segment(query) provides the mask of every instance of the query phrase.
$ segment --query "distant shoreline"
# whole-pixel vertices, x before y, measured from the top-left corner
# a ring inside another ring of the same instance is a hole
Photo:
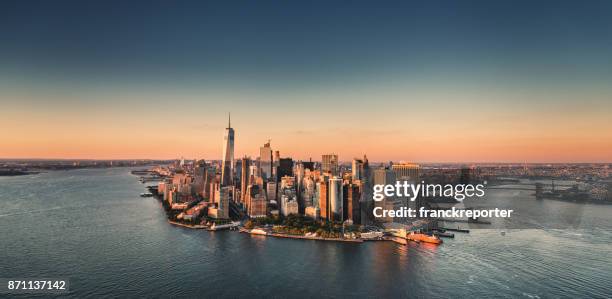
[[[4,177],[21,176],[32,175],[42,173],[39,171],[29,171],[11,170],[0,170],[0,177]]]

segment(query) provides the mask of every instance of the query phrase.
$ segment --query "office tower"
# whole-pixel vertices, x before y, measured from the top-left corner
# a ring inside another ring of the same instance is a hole
[[[344,194],[343,203],[343,211],[345,220],[349,220],[353,222],[353,224],[361,224],[361,211],[360,207],[361,191],[361,185],[360,181],[355,181],[343,185],[343,196]]]
[[[259,172],[258,161],[252,161],[252,165],[249,168],[249,176],[257,177],[259,176]]]
[[[263,194],[257,194],[252,197],[251,201],[251,205],[249,206],[248,213],[249,217],[254,218],[266,217],[267,215],[267,207],[268,205],[266,200]]]
[[[302,182],[303,178],[304,180],[305,171],[304,164],[300,161],[296,163],[295,162],[293,169],[293,173],[295,174],[298,185],[299,186],[301,186]]]
[[[232,185],[234,176],[233,172],[234,170],[234,131],[231,127],[231,118],[232,117],[228,116],[228,127],[227,127],[224,135],[223,152],[222,166],[221,185],[226,186]]]
[[[241,196],[240,201],[244,204],[246,196],[247,188],[247,186],[251,184],[250,179],[250,175],[251,159],[248,157],[244,156],[242,159],[241,176]]]
[[[394,164],[390,167],[394,173],[396,180],[401,181],[407,181],[414,184],[420,182],[420,166],[412,163],[401,162],[398,164]],[[413,201],[411,201],[406,197],[402,197],[395,200],[395,207],[405,207],[413,209],[417,209],[421,204],[422,198],[420,197]],[[409,219],[401,219],[407,221]]]
[[[273,165],[272,150],[270,145],[270,141],[266,142],[263,147],[260,147],[260,158],[259,165],[261,173],[261,177],[265,179],[266,180],[268,180],[272,178],[272,169]]]
[[[329,209],[332,221],[336,221],[339,222],[343,221],[343,196],[342,179],[335,176],[329,179],[329,199],[330,207]]]
[[[414,182],[418,182],[420,173],[419,174],[420,166],[417,164],[402,162],[401,163],[392,165],[392,169],[395,174],[396,180],[405,180]]]
[[[361,214],[361,224],[368,225],[372,223],[374,218],[373,214],[374,202],[372,199],[373,186],[372,182],[373,182],[371,169],[370,169],[368,160],[366,155],[364,155],[361,176],[361,198],[360,202]]]
[[[287,216],[291,214],[299,214],[299,205],[297,199],[295,180],[293,177],[283,176],[280,182],[279,197],[280,195],[280,211],[283,216]]]
[[[277,175],[277,179],[279,180],[285,176],[293,176],[293,160],[290,158],[281,158],[278,162]]]
[[[328,190],[329,184],[328,180],[326,178],[328,177],[323,177],[323,179],[319,182],[317,184],[319,191],[319,201],[320,215],[321,219],[330,220],[330,213],[329,194]]]
[[[303,207],[306,207],[310,205],[306,204],[303,195],[303,188],[305,171],[304,166],[301,162],[302,161],[299,161],[293,165],[293,174],[295,175],[297,186],[298,201],[302,204]]]
[[[363,160],[355,158],[354,158],[352,162],[352,178],[355,180],[360,180],[362,176],[363,166]]]
[[[302,183],[301,196],[304,207],[313,206],[317,206],[318,201],[316,199],[315,201],[316,189],[316,185],[312,177],[308,176],[303,179]]]
[[[389,184],[392,185],[396,183],[395,172],[387,168],[379,168],[374,171],[374,178],[373,185],[385,185]],[[395,202],[396,198],[392,196],[391,197],[385,196],[382,201],[373,202],[375,207],[380,207],[385,210],[390,210],[395,208]],[[378,218],[382,221],[392,222],[394,218],[390,217],[385,218]]]
[[[338,161],[338,155],[334,154],[328,154],[322,156],[322,170],[324,173],[327,172],[332,174],[332,176],[337,176],[339,172]]]
[[[267,212],[268,202],[265,197],[263,193],[260,185],[256,184],[252,184],[247,187],[246,194],[246,199],[247,213],[251,218],[263,217],[267,216]]]
[[[228,187],[215,188],[215,200],[216,206],[212,208],[209,208],[209,216],[213,218],[224,219],[229,219],[229,202],[231,195],[233,192],[233,186],[226,186]]]
[[[274,151],[274,153],[272,165],[273,165],[272,169],[273,173],[272,174],[275,179],[277,180],[282,176],[278,176],[278,170],[280,158],[280,153],[277,149],[277,151]]]
[[[195,193],[192,195],[202,195],[203,197],[204,186],[206,178],[207,167],[205,162],[204,160],[200,160],[195,162],[194,161],[195,168],[194,166],[193,176],[192,191]]]
[[[301,162],[303,165],[304,169],[309,169],[307,170],[314,171],[315,169],[314,162],[310,161],[306,161],[308,162]]]
[[[240,182],[242,170],[242,161],[241,159],[237,159],[234,163],[234,170],[233,172],[234,176],[232,180],[233,180],[233,185],[236,186],[240,186],[241,183]]]
[[[271,181],[267,183],[266,188],[266,193],[268,201],[272,201],[272,200],[276,201],[277,199],[277,183]]]

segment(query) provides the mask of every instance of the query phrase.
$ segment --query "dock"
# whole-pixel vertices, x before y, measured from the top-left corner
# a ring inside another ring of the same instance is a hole
[[[452,228],[439,228],[442,229],[446,231],[451,231],[464,233],[468,233],[471,231],[468,229]]]

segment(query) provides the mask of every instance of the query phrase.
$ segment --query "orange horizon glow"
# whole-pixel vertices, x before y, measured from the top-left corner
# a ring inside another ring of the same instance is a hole
[[[214,160],[221,159],[223,134],[228,110],[232,112],[232,125],[236,132],[235,157],[247,156],[258,157],[259,147],[271,138],[273,150],[279,150],[281,156],[302,160],[320,160],[322,154],[336,153],[343,162],[366,154],[371,161],[557,163],[572,162],[612,162],[612,124],[609,120],[609,93],[565,92],[545,94],[513,93],[505,91],[482,92],[430,91],[426,88],[414,90],[371,88],[364,90],[265,95],[239,93],[235,94],[213,93],[194,94],[174,92],[82,95],[61,93],[16,93],[1,95],[0,125],[4,128],[0,146],[0,159],[175,159],[181,157]],[[259,101],[250,105],[252,97]]]

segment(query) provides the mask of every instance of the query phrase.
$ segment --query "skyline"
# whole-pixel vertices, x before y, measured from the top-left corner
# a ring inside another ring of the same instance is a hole
[[[223,3],[185,2],[172,5],[161,2],[116,2],[89,4],[70,1],[31,4],[11,0],[0,4],[0,66],[0,126],[6,129],[0,142],[0,158],[131,159],[171,159],[182,156],[218,160],[223,156],[220,144],[228,112],[232,112],[232,124],[236,130],[235,157],[257,156],[259,147],[271,138],[273,149],[286,156],[304,160],[335,152],[344,161],[367,154],[372,161],[561,163],[566,162],[612,162],[612,124],[609,120],[612,109],[612,18],[608,18],[612,3],[597,0],[586,4],[558,1],[491,3],[486,1],[425,3],[391,2],[384,6],[367,2],[337,3],[318,2],[304,3]]]

